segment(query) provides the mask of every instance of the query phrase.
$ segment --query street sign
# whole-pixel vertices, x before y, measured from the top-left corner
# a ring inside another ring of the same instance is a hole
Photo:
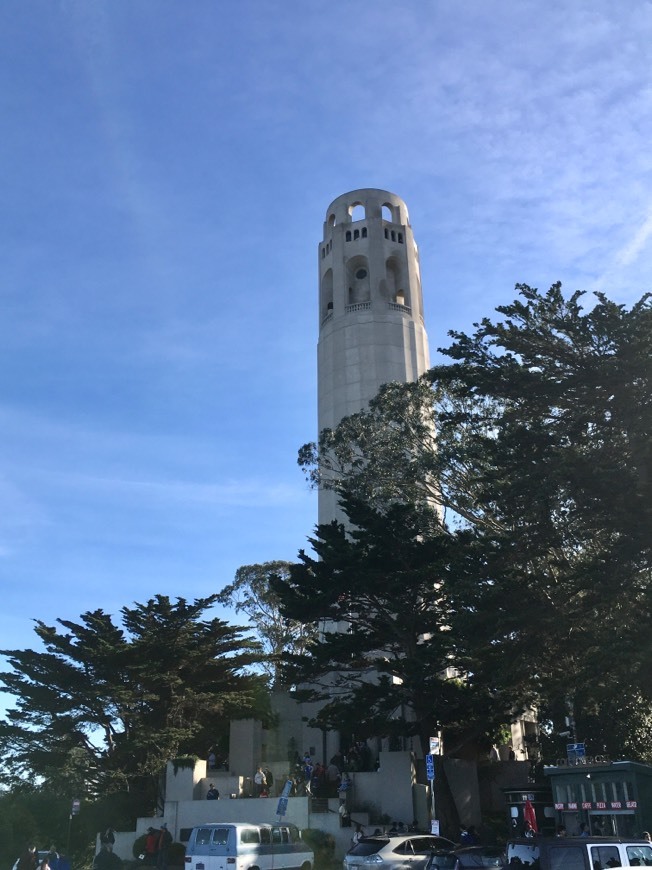
[[[292,790],[293,784],[292,780],[287,780],[285,784],[281,793],[281,797],[286,798],[290,796]]]
[[[78,799],[73,799],[72,804],[71,811],[71,815],[75,815],[79,814],[80,810],[80,800]]]
[[[279,816],[283,816],[286,814],[288,805],[288,797],[280,797],[278,803],[276,813]]]
[[[435,737],[429,737],[430,750],[430,754],[437,755],[441,754],[441,740],[439,736]]]
[[[434,762],[434,756],[431,754],[427,754],[425,757],[426,767],[426,771],[427,779],[432,781],[435,779]]]

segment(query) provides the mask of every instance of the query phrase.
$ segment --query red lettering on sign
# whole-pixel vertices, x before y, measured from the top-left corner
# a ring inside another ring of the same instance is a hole
[[[564,803],[555,803],[555,805],[554,805],[556,810],[563,810],[564,808]]]
[[[610,805],[612,809],[621,809],[622,805],[620,801],[615,801],[610,803]]]
[[[627,801],[626,803],[626,807],[632,809],[636,809],[637,807],[637,801],[633,800],[631,801]]]
[[[582,809],[592,809],[592,803],[590,802],[582,802]]]
[[[596,808],[599,809],[606,809],[606,802],[596,802]]]
[[[577,810],[577,802],[569,802],[568,805],[568,809],[571,810]]]

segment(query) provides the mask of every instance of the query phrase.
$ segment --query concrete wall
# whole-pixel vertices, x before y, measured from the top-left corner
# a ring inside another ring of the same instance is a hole
[[[445,758],[444,767],[459,817],[461,824],[479,827],[481,823],[480,795],[477,772],[477,766],[475,762],[459,759]]]
[[[252,778],[258,766],[263,761],[260,757],[260,749],[262,742],[262,726],[260,721],[251,719],[244,720],[233,720],[230,725],[229,772],[236,776],[246,778]]]

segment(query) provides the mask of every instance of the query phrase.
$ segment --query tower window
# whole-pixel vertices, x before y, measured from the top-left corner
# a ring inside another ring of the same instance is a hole
[[[322,258],[326,257],[325,256],[326,250],[325,252],[325,247],[322,247],[321,254]]]
[[[389,233],[387,228],[385,228],[384,231],[384,235],[387,240],[389,237]]]
[[[367,238],[367,228],[365,227],[363,227],[361,232],[362,238]]]
[[[345,241],[350,242],[352,238],[351,231],[346,231],[345,237]]]
[[[358,269],[355,274],[355,277],[360,280],[366,278],[367,276],[367,270],[365,269]]]
[[[396,240],[395,230],[394,232],[392,229],[391,234],[391,240],[394,241]]]
[[[354,240],[355,240],[359,239],[360,233],[358,229],[354,230]]]
[[[402,233],[398,233],[398,241],[399,243],[403,243],[403,235]]]

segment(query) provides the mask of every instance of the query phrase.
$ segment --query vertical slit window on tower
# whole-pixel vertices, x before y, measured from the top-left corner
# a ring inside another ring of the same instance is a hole
[[[386,227],[384,230],[384,235],[387,240],[389,237],[388,229]]]
[[[325,253],[326,253],[325,247],[322,247],[321,255],[323,259],[325,257]]]
[[[347,231],[345,237],[347,242],[351,241],[352,238],[351,231]]]
[[[398,233],[398,242],[402,244],[403,242],[403,235],[402,233]]]
[[[354,232],[354,240],[360,239],[359,238],[360,234],[359,230],[356,229]]]
[[[361,231],[362,238],[367,238],[367,228],[365,227],[363,227]]]
[[[391,240],[394,241],[396,240],[395,233],[396,232],[392,230],[391,233]]]

